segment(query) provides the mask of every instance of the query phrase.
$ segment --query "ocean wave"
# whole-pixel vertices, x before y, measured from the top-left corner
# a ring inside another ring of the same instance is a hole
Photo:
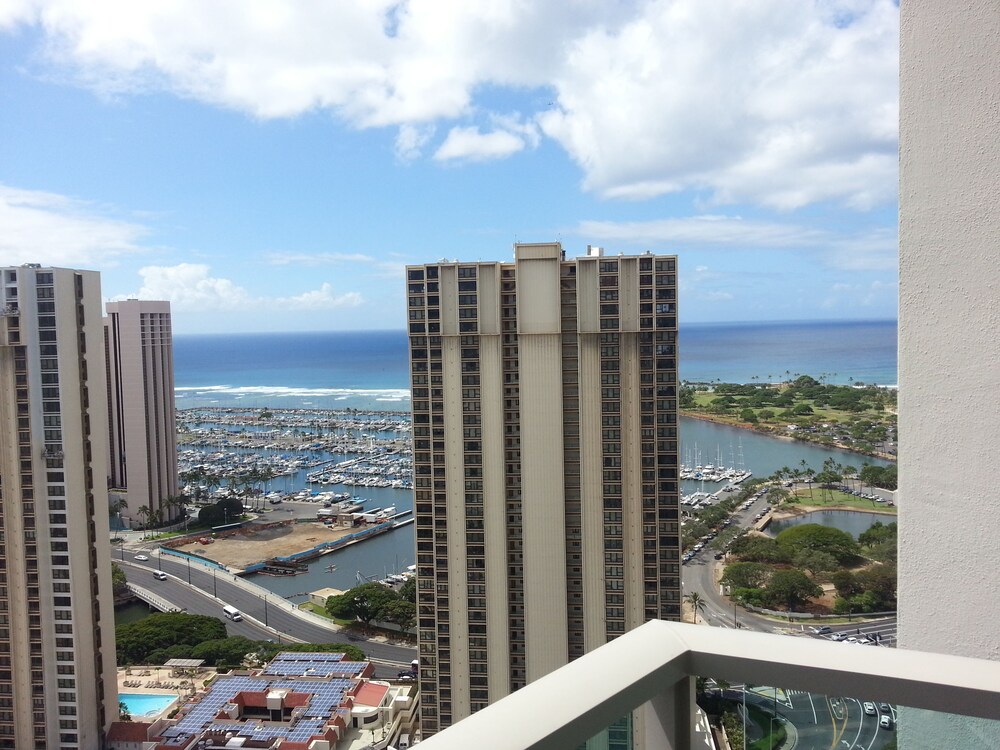
[[[365,389],[343,388],[313,388],[278,386],[249,386],[213,385],[211,386],[183,386],[175,387],[175,392],[178,396],[191,395],[214,395],[223,394],[237,396],[302,397],[331,397],[341,400],[351,397],[363,397],[395,401],[410,400],[410,393],[409,389]]]

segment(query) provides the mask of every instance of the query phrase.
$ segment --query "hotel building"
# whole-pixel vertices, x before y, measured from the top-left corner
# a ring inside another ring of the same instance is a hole
[[[182,509],[163,503],[168,498],[178,496],[176,433],[173,360],[170,302],[128,300],[106,304],[104,330],[107,366],[110,480],[111,493],[126,498],[127,505],[121,515],[145,521],[137,511],[145,506],[151,514],[162,513],[162,520],[167,521],[180,514]]]
[[[114,627],[108,536],[107,435],[100,279],[97,272],[29,266],[0,268],[0,748],[101,748],[104,730],[117,715]]]
[[[586,256],[567,260],[559,243],[514,245],[514,262],[441,262],[407,268],[413,419],[421,709],[423,736],[435,733],[651,619],[679,620],[681,591],[678,493],[676,256],[607,256],[591,247]]]

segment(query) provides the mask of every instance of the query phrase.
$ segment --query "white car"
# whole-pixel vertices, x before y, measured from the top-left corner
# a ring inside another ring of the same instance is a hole
[[[877,710],[875,704],[872,702],[863,702],[863,708],[865,715],[873,716],[877,714]]]
[[[139,561],[148,561],[149,557],[147,555],[143,554],[139,554],[134,557],[134,560]]]

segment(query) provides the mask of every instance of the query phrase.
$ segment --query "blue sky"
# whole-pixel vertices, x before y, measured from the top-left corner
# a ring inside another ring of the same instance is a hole
[[[0,0],[0,266],[31,262],[101,270],[106,298],[171,299],[177,333],[403,328],[403,266],[442,258],[508,260],[513,243],[560,240],[570,257],[598,244],[611,253],[662,252],[680,256],[681,322],[895,318],[896,310],[898,8],[892,0],[656,0],[608,3],[604,0],[431,0],[306,3],[283,0],[163,0],[153,3],[95,0]]]

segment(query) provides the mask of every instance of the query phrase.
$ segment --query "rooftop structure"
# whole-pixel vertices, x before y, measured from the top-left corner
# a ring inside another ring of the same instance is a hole
[[[227,747],[281,748],[288,750],[350,748],[362,738],[360,732],[374,729],[388,737],[407,728],[416,703],[413,686],[397,686],[370,680],[375,670],[370,662],[345,661],[343,653],[283,652],[257,672],[219,676],[202,694],[183,704],[176,718],[147,725],[148,739],[158,750]]]

